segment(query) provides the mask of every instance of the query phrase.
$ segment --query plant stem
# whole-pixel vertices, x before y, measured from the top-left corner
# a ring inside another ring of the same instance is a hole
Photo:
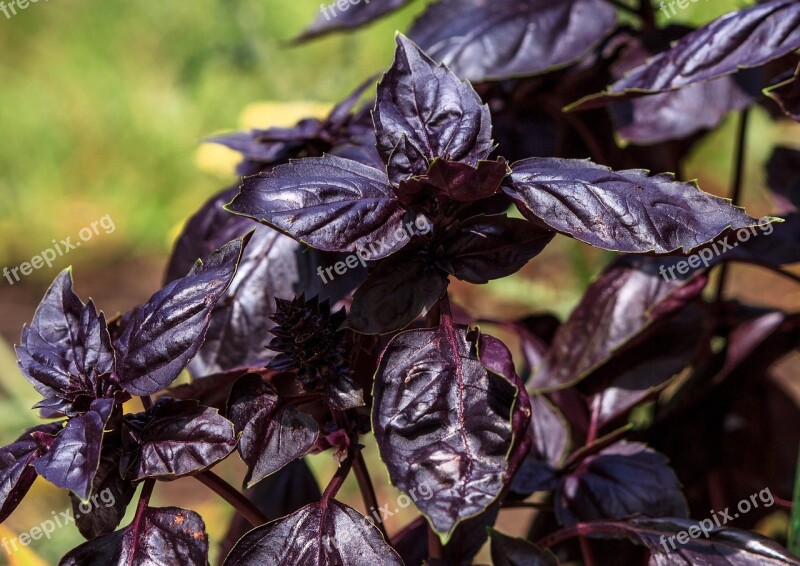
[[[370,478],[367,466],[360,449],[358,449],[353,464],[353,471],[359,487],[366,510],[366,515],[369,516],[372,511],[379,509],[376,495],[373,484]],[[376,525],[387,542],[390,540],[388,534],[382,521],[377,521]]]
[[[444,559],[444,550],[440,538],[430,525],[428,525],[428,553],[429,561],[440,560]]]
[[[594,559],[588,539],[580,535],[579,539],[580,547],[584,562],[584,566],[596,566],[596,563]]]
[[[351,453],[341,464],[322,495],[321,502],[320,502],[323,508],[327,506],[328,501],[336,495],[343,484],[352,466],[354,459],[354,454]]]
[[[731,196],[732,204],[737,207],[740,204],[744,173],[747,127],[749,114],[749,109],[745,109],[740,113],[734,160],[734,164]],[[725,284],[728,272],[728,262],[723,262],[721,268],[715,294],[715,302],[719,303],[723,297]]]
[[[587,433],[586,446],[591,444],[597,439],[599,417],[601,396],[596,396],[593,400],[591,410],[591,414],[588,432]]]
[[[144,481],[142,490],[137,506],[136,516],[138,517],[149,504],[150,499],[154,490],[156,480],[152,479],[149,479]]]
[[[208,470],[195,476],[196,479],[208,487],[225,500],[245,519],[254,527],[262,525],[268,522],[267,518],[247,497],[216,474]]]
[[[427,327],[432,328],[436,328],[439,326],[439,322],[441,313],[441,301],[438,301],[430,310],[426,315],[425,321]]]
[[[550,548],[565,541],[578,536],[583,536],[593,534],[609,534],[618,535],[618,532],[606,525],[595,525],[588,523],[579,523],[569,527],[564,528],[542,538],[535,544],[541,548]]]
[[[651,0],[640,0],[639,14],[642,19],[644,26],[646,30],[655,30],[655,16]]]
[[[139,499],[134,517],[130,527],[136,538],[144,512],[148,508],[149,502],[155,486],[156,480],[152,479],[149,479],[144,481],[142,490]]]
[[[800,450],[798,456],[798,464],[796,472],[796,479],[794,493],[788,545],[788,550],[792,553],[796,555],[800,554]]]

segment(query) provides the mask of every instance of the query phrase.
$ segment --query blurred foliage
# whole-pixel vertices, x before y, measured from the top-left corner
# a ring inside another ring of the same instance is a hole
[[[32,5],[9,21],[0,15],[0,69],[4,81],[0,94],[0,122],[5,139],[0,158],[0,264],[16,264],[76,231],[108,213],[117,223],[117,232],[99,239],[87,254],[167,252],[169,232],[221,184],[195,168],[192,157],[199,140],[209,134],[238,128],[241,109],[255,101],[338,100],[369,75],[385,67],[392,58],[394,29],[406,29],[415,11],[413,7],[361,33],[324,39],[306,47],[292,48],[285,43],[315,16],[319,3],[239,0],[195,0],[191,2],[62,0]]]

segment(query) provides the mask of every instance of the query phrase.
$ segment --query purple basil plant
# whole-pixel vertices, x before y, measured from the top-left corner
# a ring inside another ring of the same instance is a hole
[[[800,565],[800,558],[753,529],[777,500],[791,508],[800,411],[770,378],[770,368],[800,345],[800,314],[743,303],[724,292],[730,262],[749,263],[798,283],[786,266],[800,261],[800,150],[777,147],[766,166],[776,215],[754,218],[739,207],[749,108],[762,104],[775,120],[800,120],[800,1],[767,0],[722,16],[704,27],[658,26],[650,0],[443,0],[430,3],[406,36],[398,34],[394,63],[378,82],[373,106],[359,105],[376,81],[369,79],[324,119],[305,119],[292,128],[267,128],[213,139],[242,153],[242,184],[213,197],[189,220],[174,249],[163,288],[144,304],[110,320],[74,292],[69,270],[55,278],[16,347],[20,371],[43,397],[35,407],[46,420],[0,450],[0,521],[10,516],[39,476],[70,493],[75,510],[101,492],[113,494],[113,505],[74,518],[86,542],[66,554],[61,565],[206,565],[210,544],[202,517],[192,510],[149,505],[155,485],[191,475],[231,504],[237,512],[220,547],[225,566],[304,565],[470,565],[487,542],[495,565]],[[595,278],[565,321],[545,312],[514,320],[479,321],[510,343],[485,333],[448,295],[453,279],[477,285],[511,276],[536,257],[559,234],[619,255]],[[730,201],[681,180],[683,161],[691,148],[731,112],[740,113]],[[317,19],[296,41],[363,26],[411,1],[371,0]],[[419,511],[418,519],[388,534],[370,476],[387,472],[391,482]],[[236,452],[248,467],[240,490],[222,480],[211,468]],[[303,458],[328,450],[339,469],[319,487]],[[524,539],[494,529],[499,517],[529,509]],[[336,498],[351,473],[358,482],[366,515]],[[361,449],[372,433],[386,470],[369,470]],[[126,413],[133,397],[141,398],[143,412]],[[136,508],[131,524],[119,526],[131,504]],[[186,369],[192,381],[174,384]]]

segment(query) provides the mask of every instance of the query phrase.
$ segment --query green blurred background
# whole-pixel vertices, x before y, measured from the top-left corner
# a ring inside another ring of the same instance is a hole
[[[13,286],[0,278],[0,441],[7,442],[36,420],[29,408],[38,399],[18,372],[10,349],[49,282],[67,265],[73,265],[77,291],[84,299],[93,296],[109,315],[143,301],[158,288],[166,257],[183,222],[211,193],[236,181],[232,167],[237,159],[224,149],[199,144],[205,136],[246,126],[287,125],[307,111],[319,113],[392,60],[394,30],[404,30],[425,5],[420,1],[361,32],[324,39],[299,48],[286,45],[319,11],[319,0],[200,0],[186,1],[40,0],[9,20],[0,14],[0,222],[0,266],[15,267],[68,235],[75,241],[80,230],[108,214],[116,227],[112,233],[101,232],[49,268],[40,269]],[[519,315],[541,309],[567,314],[584,286],[608,258],[603,254],[561,239],[521,275],[481,288],[457,287],[457,299],[475,313]],[[747,203],[755,216],[769,212],[761,168],[774,141],[797,139],[797,131],[774,126],[758,109],[749,145]],[[731,119],[697,149],[687,170],[708,191],[725,194],[733,136]],[[231,511],[188,479],[157,489],[155,503],[192,506],[204,515],[213,544],[225,530]],[[0,537],[23,533],[69,505],[66,496],[39,480],[30,496],[0,528]],[[62,554],[81,540],[75,528],[67,527],[8,559],[0,550],[0,564],[55,564]],[[745,2],[711,0],[690,5],[670,22],[703,22]],[[503,520],[507,531],[520,533],[527,511],[512,511]],[[323,480],[333,468],[330,454],[313,458],[315,472]],[[375,468],[381,502],[393,497],[383,470]],[[219,472],[238,486],[241,467],[232,460]],[[345,498],[354,498],[353,487],[346,487]],[[401,523],[393,520],[390,533]]]

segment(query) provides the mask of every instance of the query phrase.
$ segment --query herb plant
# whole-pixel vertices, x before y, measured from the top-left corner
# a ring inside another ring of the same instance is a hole
[[[111,320],[75,294],[68,270],[51,285],[16,348],[21,372],[43,397],[36,407],[47,421],[0,450],[0,521],[10,516],[38,476],[70,492],[75,508],[103,489],[115,494],[115,506],[75,519],[87,541],[64,556],[61,565],[206,565],[210,546],[202,518],[192,510],[149,506],[155,484],[192,475],[232,504],[238,513],[223,544],[224,565],[470,565],[488,538],[496,565],[609,564],[800,564],[785,548],[751,530],[764,509],[729,519],[728,507],[762,489],[791,500],[799,412],[769,378],[770,367],[799,346],[799,315],[750,305],[725,295],[728,262],[751,263],[798,282],[783,266],[800,261],[800,151],[777,147],[767,167],[777,216],[755,219],[739,208],[748,108],[762,103],[777,120],[798,120],[800,1],[770,0],[727,14],[699,29],[657,25],[650,0],[631,6],[621,0],[439,0],[431,3],[406,36],[398,34],[394,64],[379,81],[373,108],[358,105],[374,81],[368,80],[324,120],[304,119],[296,127],[257,130],[214,139],[243,153],[242,184],[213,197],[189,220],[174,249],[164,286],[147,303]],[[516,320],[481,321],[513,343],[513,350],[481,328],[448,297],[451,279],[480,284],[512,275],[539,254],[559,234],[620,254],[591,284],[566,321],[542,312]],[[740,112],[731,202],[680,179],[682,162],[693,145],[732,111]],[[396,534],[335,498],[346,477],[353,472],[368,510],[380,509],[361,450],[368,434],[374,434],[391,482],[416,504],[420,517]],[[361,26],[410,2],[371,0],[314,23],[297,41]],[[538,510],[524,540],[493,529],[503,511],[520,506]],[[329,450],[340,466],[327,485],[318,488],[302,456]],[[236,452],[247,465],[242,492],[224,482],[210,468]],[[118,527],[140,484],[134,520]],[[131,397],[141,397],[144,412],[126,413]],[[712,270],[719,270],[715,289],[707,289]],[[188,369],[191,383],[173,384]],[[619,10],[634,24],[618,23]],[[425,485],[431,497],[414,496]]]

